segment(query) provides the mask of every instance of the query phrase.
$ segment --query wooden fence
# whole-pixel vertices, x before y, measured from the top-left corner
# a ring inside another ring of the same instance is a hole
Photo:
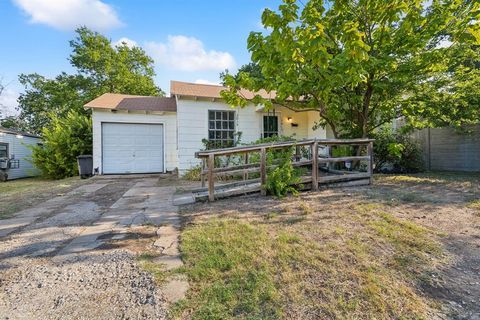
[[[197,190],[199,195],[204,191],[205,198],[208,194],[208,200],[213,201],[217,198],[232,195],[258,191],[266,196],[267,173],[279,165],[275,163],[267,163],[267,152],[284,149],[295,150],[292,154],[292,166],[297,167],[303,167],[307,169],[308,175],[301,176],[301,183],[310,186],[311,190],[317,190],[322,185],[335,183],[343,185],[359,185],[372,183],[373,163],[373,139],[352,139],[348,140],[328,139],[312,139],[299,141],[270,143],[195,152],[195,157],[202,159],[201,179],[203,188],[207,182],[209,188]],[[356,156],[344,156],[334,157],[332,150],[337,146],[349,146],[356,147]],[[226,184],[224,180],[216,186],[214,181],[218,178],[225,179],[227,177],[242,177]]]

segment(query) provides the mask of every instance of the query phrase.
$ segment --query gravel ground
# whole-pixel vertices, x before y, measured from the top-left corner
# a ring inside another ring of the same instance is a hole
[[[165,318],[164,301],[151,276],[145,272],[139,269],[132,254],[119,250],[101,252],[79,257],[73,261],[57,265],[48,259],[42,259],[26,261],[22,267],[12,269],[4,273],[0,282],[0,313],[6,319],[161,319]]]
[[[62,250],[80,236],[107,213],[112,212],[110,207],[128,190],[143,179],[99,179],[81,187],[70,193],[36,205],[35,209],[45,213],[33,222],[0,239],[0,319],[164,319],[166,315],[166,304],[162,293],[155,284],[153,277],[138,266],[135,257],[136,250],[128,245],[128,241],[118,240],[114,246],[105,246],[65,256]]]

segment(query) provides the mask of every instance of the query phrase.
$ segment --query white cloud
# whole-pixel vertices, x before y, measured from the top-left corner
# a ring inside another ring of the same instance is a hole
[[[85,26],[98,31],[103,31],[123,25],[115,10],[110,6],[99,0],[13,0],[30,18],[30,23],[36,23],[45,24],[58,29],[68,31],[72,30],[80,26]]]
[[[196,85],[197,84],[201,84],[216,85],[221,85],[221,83],[219,82],[211,81],[204,79],[199,79],[195,80]]]
[[[213,50],[206,50],[203,43],[199,40],[193,37],[189,37],[180,35],[168,36],[167,43],[149,42],[146,43],[147,52],[154,58],[156,62],[177,70],[186,71],[222,71],[226,69],[234,69],[236,65],[235,60],[231,53]]]
[[[115,42],[112,43],[113,46],[119,46],[123,44],[124,43],[130,48],[134,47],[138,47],[138,46],[137,42],[131,39],[124,37],[121,38]]]
[[[0,116],[2,117],[16,115],[18,114],[18,112],[15,108],[19,105],[17,100],[19,96],[19,93],[7,87],[3,91],[0,96]]]

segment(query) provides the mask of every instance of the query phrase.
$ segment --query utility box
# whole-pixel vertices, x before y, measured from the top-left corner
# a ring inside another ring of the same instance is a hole
[[[79,172],[81,179],[85,179],[93,176],[93,159],[92,155],[79,155],[78,157],[77,155],[77,160]]]
[[[0,158],[0,169],[8,169],[9,167],[9,159],[7,158]]]

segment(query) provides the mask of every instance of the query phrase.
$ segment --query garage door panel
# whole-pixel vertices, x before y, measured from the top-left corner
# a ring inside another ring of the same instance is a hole
[[[107,174],[112,173],[139,173],[162,172],[163,168],[164,151],[163,144],[163,125],[159,124],[140,124],[118,123],[102,123],[102,153],[103,173]]]

